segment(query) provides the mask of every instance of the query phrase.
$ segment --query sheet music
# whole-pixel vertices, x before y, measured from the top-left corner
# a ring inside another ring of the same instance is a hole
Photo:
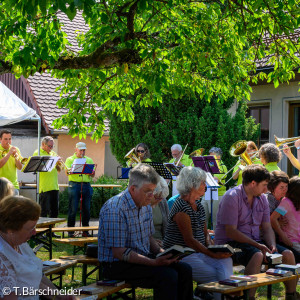
[[[50,156],[51,158],[52,159],[48,161],[45,166],[46,166],[47,171],[50,172],[53,170],[56,165],[57,161],[58,163],[59,157],[54,156]]]
[[[70,172],[72,173],[73,172],[82,173],[84,166],[86,162],[86,159],[84,158],[77,158],[79,159],[75,159],[71,167],[71,168]]]

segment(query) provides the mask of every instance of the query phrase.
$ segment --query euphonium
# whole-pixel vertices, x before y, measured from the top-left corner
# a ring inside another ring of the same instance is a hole
[[[243,140],[242,140],[235,142],[231,147],[229,151],[230,154],[235,157],[239,156],[241,160],[245,162],[246,165],[251,165],[252,163],[251,159],[248,153],[247,152],[247,141]]]
[[[127,164],[129,166],[130,166],[134,163],[140,163],[141,161],[139,157],[137,157],[135,153],[134,154],[135,148],[132,149],[123,157],[128,159]]]
[[[203,154],[205,149],[204,148],[200,148],[196,150],[189,154],[189,158],[202,156]]]

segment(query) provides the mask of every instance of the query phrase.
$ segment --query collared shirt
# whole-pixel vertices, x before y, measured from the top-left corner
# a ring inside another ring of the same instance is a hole
[[[268,192],[269,193],[265,194],[267,198],[269,203],[270,215],[271,215],[278,206],[279,205],[281,201],[279,201],[274,197],[272,193]]]
[[[108,262],[117,261],[119,259],[114,258],[112,252],[112,248],[118,247],[125,248],[129,248],[142,255],[148,255],[150,252],[150,236],[153,235],[155,231],[153,223],[152,210],[150,205],[139,208],[137,207],[127,188],[126,190],[108,200],[103,206],[99,214],[98,249],[98,257],[100,261]]]
[[[265,168],[270,172],[271,172],[275,170],[281,171],[282,170],[278,167],[277,162],[271,162],[267,164],[266,163]]]
[[[72,175],[68,175],[68,177],[69,181],[78,182],[91,182],[92,178],[91,176],[83,174],[74,174]],[[78,158],[76,155],[76,153],[74,153],[74,155],[67,158],[65,164],[67,168],[71,168],[72,165],[75,159],[79,159]],[[94,164],[93,160],[90,158],[86,156],[83,157],[86,159],[86,164]]]
[[[46,192],[54,190],[59,190],[58,181],[58,172],[55,166],[50,172],[40,172],[39,191],[39,193]],[[58,156],[55,152],[51,150],[50,153],[49,153],[41,148],[40,149],[40,156]],[[33,156],[38,156],[38,150],[36,150],[33,154]]]
[[[15,158],[11,155],[5,165],[0,168],[0,177],[4,177],[11,181],[15,188],[15,189],[19,189],[19,186],[17,178],[17,169],[15,161]],[[3,148],[1,144],[0,145],[0,155],[2,152],[3,151],[7,150]],[[15,147],[20,156],[21,156],[19,148]],[[4,158],[0,156],[0,159]]]
[[[184,154],[183,155],[180,161],[184,166],[194,166],[193,163],[192,159],[190,159],[188,155]],[[170,163],[174,163],[175,159],[176,158],[172,158],[169,162]]]
[[[265,195],[263,193],[260,197],[253,197],[252,208],[248,202],[247,194],[245,192],[243,185],[240,185],[227,191],[220,202],[217,218],[217,223],[215,233],[215,238],[214,240],[216,244],[223,244],[231,240],[226,234],[225,225],[236,225],[238,230],[250,238],[256,241],[260,241],[260,232],[259,228],[262,223],[269,223],[270,221],[269,205]]]

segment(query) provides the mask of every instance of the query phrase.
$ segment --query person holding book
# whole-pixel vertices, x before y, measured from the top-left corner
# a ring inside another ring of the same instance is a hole
[[[259,156],[261,161],[268,171],[271,172],[275,170],[281,171],[277,164],[280,162],[281,158],[281,153],[277,146],[271,143],[267,143],[263,145],[262,145],[260,149],[259,150]]]
[[[153,198],[151,199],[151,203],[153,219],[154,229],[155,227],[155,232],[153,236],[156,240],[161,247],[162,245],[162,241],[165,235],[166,228],[167,224],[167,220],[169,212],[168,204],[167,203],[166,198],[169,194],[169,189],[167,184],[164,178],[160,176],[159,177],[159,181],[157,184],[156,189],[155,187]]]
[[[241,249],[243,251],[233,254],[234,263],[245,265],[245,275],[251,275],[260,273],[261,265],[263,261],[267,262],[266,255],[267,252],[271,253],[278,252],[282,255],[282,262],[286,264],[295,264],[295,259],[293,253],[289,250],[279,245],[276,245],[275,236],[270,223],[269,205],[266,196],[263,194],[267,192],[267,186],[270,179],[270,173],[264,166],[253,164],[245,167],[243,173],[243,183],[235,188],[228,190],[221,200],[217,217],[217,224],[214,240],[216,244],[230,244],[232,247]],[[289,281],[285,283],[286,289],[286,300],[299,299],[300,295],[296,291],[296,281]],[[256,289],[251,289],[249,292],[250,299],[254,299]],[[260,236],[260,229],[262,232],[263,241]]]
[[[246,150],[250,157],[253,164],[262,164],[262,162],[257,158],[255,154],[258,153],[258,149],[256,145],[253,141],[248,141],[247,144],[247,148]],[[236,185],[238,185],[242,184],[242,176],[243,170],[242,172],[242,167],[240,167],[242,163],[242,161],[240,161],[240,163],[234,168],[232,178],[237,181]]]
[[[206,190],[206,174],[202,169],[195,167],[184,167],[179,174],[177,181],[177,187],[180,195],[173,205],[168,217],[168,223],[165,237],[162,245],[166,249],[176,245],[191,248],[197,252],[183,258],[182,261],[187,263],[193,268],[193,278],[196,282],[203,283],[222,280],[230,277],[233,274],[231,254],[210,251],[207,247],[212,242],[208,233],[205,221],[206,219],[205,212],[200,200]],[[216,294],[214,299],[221,299],[221,294]]]
[[[294,176],[294,177],[290,179],[287,192],[286,197],[282,199],[280,203],[271,216],[271,223],[274,230],[278,235],[280,240],[283,244],[285,246],[292,250],[295,256],[297,264],[300,262],[300,179],[298,176]],[[282,227],[279,222],[279,221],[283,217],[287,220]]]
[[[39,291],[43,292],[43,299],[53,299],[53,295],[58,295],[55,299],[75,299],[75,297],[67,296],[60,296],[57,289],[54,285],[42,272],[43,263],[34,253],[27,242],[32,236],[36,234],[35,228],[40,215],[41,209],[39,205],[31,199],[20,196],[8,196],[0,201],[0,292],[0,299],[24,299],[39,300]],[[35,294],[28,294],[29,291],[36,292]]]
[[[209,155],[214,156],[215,156],[220,172],[220,174],[213,174],[213,176],[216,181],[220,186],[218,189],[218,200],[213,200],[213,227],[210,229],[215,229],[216,225],[216,217],[218,209],[219,203],[226,191],[226,185],[225,187],[226,177],[227,176],[223,175],[227,173],[227,168],[221,159],[223,153],[221,149],[221,148],[216,147],[212,147],[209,151]],[[211,201],[202,201],[202,204],[205,210],[206,218],[206,225],[208,225],[208,222],[210,218],[211,210]]]
[[[98,257],[102,264],[104,277],[108,279],[124,280],[134,286],[154,289],[154,299],[170,300],[177,299],[192,299],[193,295],[192,274],[191,266],[182,262],[177,262],[177,258],[170,259],[171,255],[156,257],[157,254],[164,251],[157,243],[153,237],[154,230],[151,205],[150,206],[156,186],[159,180],[159,176],[152,167],[146,164],[139,164],[129,172],[129,184],[126,190],[108,200],[103,206],[99,215],[98,248]]]

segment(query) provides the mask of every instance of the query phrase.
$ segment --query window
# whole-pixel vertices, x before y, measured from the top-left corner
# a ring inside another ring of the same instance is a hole
[[[258,141],[256,141],[258,148],[263,144],[268,143],[269,141],[269,115],[270,109],[268,105],[263,105],[261,106],[249,106],[248,109],[247,117],[252,116],[255,120],[256,124],[260,123],[261,124],[260,135]]]

